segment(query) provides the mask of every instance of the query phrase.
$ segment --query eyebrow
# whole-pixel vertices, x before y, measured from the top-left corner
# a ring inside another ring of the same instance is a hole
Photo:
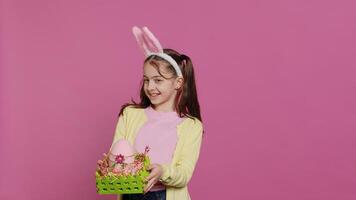
[[[156,77],[161,78],[163,77],[157,75],[150,78],[158,78]],[[144,76],[145,78],[149,78],[145,75]]]

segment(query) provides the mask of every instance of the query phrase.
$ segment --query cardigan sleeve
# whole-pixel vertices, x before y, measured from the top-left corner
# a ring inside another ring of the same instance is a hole
[[[184,134],[184,145],[179,155],[175,155],[179,157],[177,161],[174,165],[168,164],[162,164],[163,172],[162,177],[161,175],[160,181],[164,184],[168,186],[179,187],[185,187],[188,183],[191,178],[199,156],[202,139],[202,134],[203,128],[201,122],[196,119],[197,122],[193,126],[184,130],[190,130]]]
[[[116,125],[114,137],[111,145],[110,150],[115,142],[116,142],[120,139],[124,139],[125,137],[127,122],[127,110],[128,108],[126,107],[123,112],[123,114],[118,117],[118,120]]]

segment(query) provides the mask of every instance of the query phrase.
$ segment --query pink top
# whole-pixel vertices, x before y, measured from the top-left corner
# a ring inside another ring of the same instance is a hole
[[[138,152],[144,152],[146,146],[150,147],[149,155],[151,163],[163,164],[171,162],[174,152],[178,138],[177,135],[177,125],[182,122],[184,118],[180,118],[176,112],[160,112],[155,110],[150,106],[144,109],[148,119],[144,125],[140,129],[136,137],[135,143],[135,147]],[[156,184],[150,191],[155,191],[165,189],[164,185],[160,184]]]

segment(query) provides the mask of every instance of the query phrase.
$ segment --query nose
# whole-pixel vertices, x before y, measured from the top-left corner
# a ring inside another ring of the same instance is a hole
[[[155,88],[154,83],[151,79],[149,82],[148,80],[148,84],[147,89],[150,90],[154,89]]]

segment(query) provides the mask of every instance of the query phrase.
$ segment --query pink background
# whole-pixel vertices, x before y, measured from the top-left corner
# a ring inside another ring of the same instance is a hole
[[[0,200],[75,199],[114,199],[114,196],[96,195],[94,173],[96,162],[111,144],[118,112],[122,104],[129,101],[131,97],[138,101],[139,82],[141,78],[143,57],[131,32],[132,25],[148,26],[159,38],[164,46],[176,49],[191,57],[195,66],[198,89],[206,134],[204,138],[200,159],[190,185],[192,199],[296,200],[356,200],[356,40],[355,1],[304,0],[178,1],[69,0],[65,1],[28,0],[3,0],[1,7],[1,39],[0,104],[1,108],[0,163]]]

